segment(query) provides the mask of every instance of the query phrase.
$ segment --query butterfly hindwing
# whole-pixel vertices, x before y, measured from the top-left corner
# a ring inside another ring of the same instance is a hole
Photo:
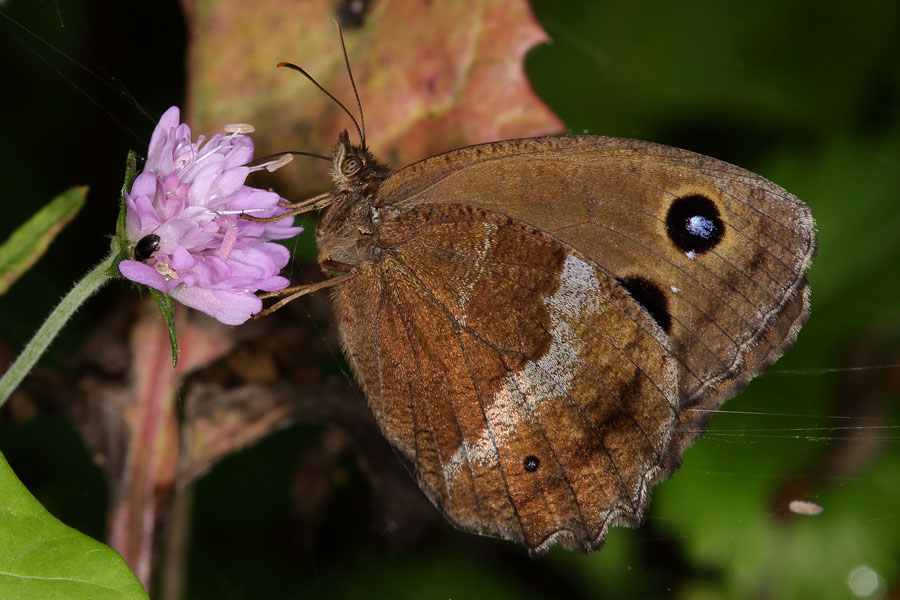
[[[608,526],[616,521],[635,522],[642,516],[650,485],[663,474],[677,415],[678,373],[667,335],[619,284],[568,246],[519,221],[481,209],[451,204],[425,204],[395,216],[385,215],[379,234],[380,259],[362,264],[358,275],[337,290],[334,299],[339,321],[368,327],[342,328],[343,342],[375,416],[386,435],[413,464],[423,489],[450,520],[467,529],[513,539],[535,550],[557,541],[580,550],[598,546]]]

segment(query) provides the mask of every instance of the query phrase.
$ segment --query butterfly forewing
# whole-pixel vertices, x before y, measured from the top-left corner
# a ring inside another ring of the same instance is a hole
[[[571,136],[508,141],[465,148],[424,160],[396,173],[383,184],[378,200],[402,213],[421,203],[441,202],[464,203],[518,219],[577,249],[591,262],[618,279],[663,325],[673,340],[681,370],[681,395],[685,406],[718,400],[723,382],[734,391],[780,355],[795,336],[807,313],[805,274],[815,250],[814,222],[808,207],[786,191],[759,176],[729,164],[683,150],[638,141],[586,136]],[[790,303],[798,304],[791,323],[775,323]],[[779,329],[780,335],[765,335],[770,326]]]

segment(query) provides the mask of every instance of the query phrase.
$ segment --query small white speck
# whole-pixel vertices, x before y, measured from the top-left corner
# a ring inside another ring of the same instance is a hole
[[[679,288],[675,286],[670,286],[670,290],[674,293],[676,293],[676,294],[680,292],[680,288]]]
[[[811,502],[800,500],[794,500],[789,503],[789,510],[794,513],[805,515],[818,515],[823,511],[823,507]]]
[[[263,165],[259,165],[265,167],[267,171],[272,172],[285,165],[291,162],[294,158],[292,154],[284,154],[279,157]]]
[[[253,125],[246,123],[235,123],[231,124],[226,124],[224,127],[224,132],[231,133],[246,134],[255,132],[255,127]]]
[[[696,255],[695,251],[692,250],[685,253],[688,259],[689,258],[690,260],[694,260],[696,256]]]
[[[715,225],[713,221],[701,215],[696,215],[686,219],[686,229],[691,235],[698,236],[704,239],[709,239],[715,229]]]
[[[847,579],[847,584],[853,594],[858,597],[869,597],[873,595],[880,586],[880,578],[877,572],[865,565],[860,565],[849,572]]]

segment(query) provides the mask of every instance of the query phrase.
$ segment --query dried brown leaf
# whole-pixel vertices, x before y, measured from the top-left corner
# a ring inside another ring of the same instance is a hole
[[[362,27],[345,32],[347,50],[365,112],[368,143],[377,156],[397,167],[454,147],[494,140],[559,132],[563,124],[534,93],[524,73],[523,58],[530,48],[548,39],[524,0],[462,0],[458,2],[425,2],[410,0],[373,0]],[[189,121],[197,131],[215,133],[226,123],[240,121],[253,122],[259,155],[294,149],[329,154],[341,129],[353,129],[350,119],[307,80],[292,71],[273,68],[280,60],[298,63],[354,112],[356,107],[333,22],[336,3],[332,0],[313,0],[291,3],[268,0],[248,3],[231,0],[215,2],[183,0],[191,32],[188,89]],[[302,162],[278,172],[287,193],[299,196],[328,186],[321,165]]]

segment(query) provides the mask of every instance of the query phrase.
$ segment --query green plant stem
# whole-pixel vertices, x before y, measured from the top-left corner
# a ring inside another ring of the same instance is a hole
[[[72,288],[51,313],[11,366],[0,379],[0,408],[7,399],[31,370],[37,361],[78,308],[111,278],[107,273],[115,258],[115,253],[108,257],[89,272]]]

